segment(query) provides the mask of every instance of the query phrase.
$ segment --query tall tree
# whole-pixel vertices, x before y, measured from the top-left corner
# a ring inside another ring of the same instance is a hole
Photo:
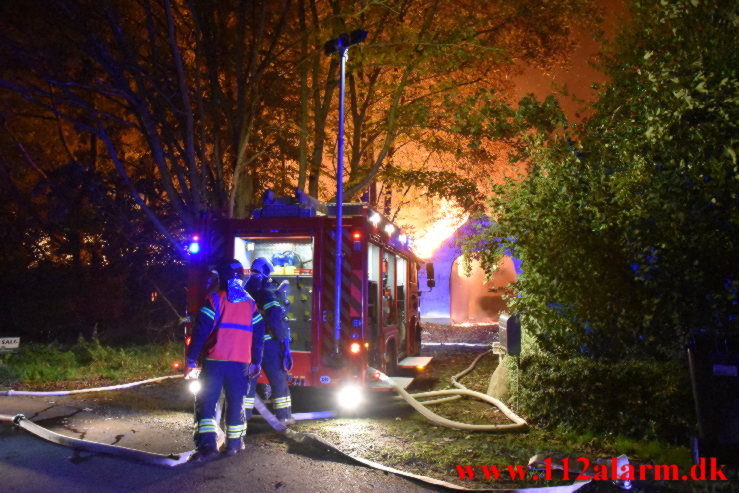
[[[11,128],[29,118],[55,129],[72,161],[85,163],[93,153],[96,170],[115,170],[139,210],[180,255],[183,232],[196,228],[205,213],[244,218],[257,201],[257,191],[264,186],[307,188],[311,195],[331,198],[328,181],[335,172],[337,58],[323,55],[323,43],[339,33],[362,27],[371,33],[365,45],[352,50],[348,79],[346,199],[356,197],[377,180],[469,196],[475,178],[486,172],[460,172],[466,165],[489,166],[491,140],[480,126],[481,116],[508,118],[504,112],[506,79],[520,63],[552,63],[568,51],[570,25],[587,12],[588,0],[517,1],[359,0],[341,2],[332,0],[258,1],[228,0],[78,0],[24,0],[0,5],[0,54],[5,62],[0,79],[0,85],[35,105],[35,111],[19,113],[12,104],[1,109]]]
[[[501,105],[507,105],[510,76],[524,64],[548,65],[562,60],[571,46],[569,27],[589,12],[589,2],[564,0],[543,4],[537,1],[495,2],[416,0],[330,2],[327,6],[313,0],[300,0],[301,23],[314,47],[311,55],[304,46],[300,53],[307,56],[301,63],[302,98],[311,93],[309,108],[304,105],[300,123],[301,135],[313,133],[311,158],[300,160],[300,176],[308,175],[308,191],[312,196],[321,193],[321,177],[336,167],[333,146],[336,122],[331,110],[332,96],[337,84],[337,56],[326,63],[320,50],[322,43],[340,33],[363,27],[369,32],[367,42],[352,49],[347,71],[347,175],[345,197],[357,197],[374,180],[397,181],[404,176],[404,183],[432,187],[444,177],[430,172],[428,162],[437,163],[437,171],[460,173],[460,161],[473,166],[490,166],[491,141],[484,138],[479,125],[481,117]],[[310,126],[305,118],[305,110],[310,112]],[[394,168],[403,168],[405,173],[394,172]],[[420,173],[407,174],[414,168]]]
[[[594,358],[653,357],[682,359],[686,334],[699,329],[738,331],[739,301],[739,219],[737,146],[737,123],[739,119],[739,46],[736,35],[736,2],[730,0],[713,2],[640,0],[632,2],[632,20],[603,64],[611,80],[602,90],[593,115],[576,136],[577,143],[561,138],[541,140],[531,148],[531,171],[524,181],[500,187],[493,211],[499,222],[484,234],[495,248],[480,252],[488,267],[507,249],[522,259],[523,274],[516,287],[520,296],[510,301],[526,318],[528,330],[540,339],[542,347],[560,356],[583,352]]]
[[[61,119],[72,124],[75,133],[86,132],[94,137],[140,209],[177,251],[183,252],[180,242],[182,229],[194,229],[203,213],[210,210],[226,215],[243,215],[251,205],[257,164],[266,152],[279,155],[278,136],[283,130],[273,122],[280,108],[274,107],[266,118],[263,87],[279,93],[283,79],[272,67],[289,11],[289,2],[183,2],[143,0],[139,2],[95,1],[67,2],[61,1],[3,4],[2,55],[13,62],[13,70],[4,70],[1,85],[22,95],[43,110],[42,118]]]

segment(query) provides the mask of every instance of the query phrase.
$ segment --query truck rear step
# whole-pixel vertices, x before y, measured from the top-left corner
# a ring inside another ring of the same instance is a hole
[[[373,380],[368,383],[367,386],[370,390],[379,391],[388,391],[393,388],[387,383],[380,380]],[[404,377],[392,376],[391,379],[402,388],[405,389],[411,384],[414,379],[413,377]]]
[[[418,356],[410,356],[412,357],[407,357],[400,361],[397,365],[400,368],[417,368],[421,369],[426,367],[431,361],[434,357]]]

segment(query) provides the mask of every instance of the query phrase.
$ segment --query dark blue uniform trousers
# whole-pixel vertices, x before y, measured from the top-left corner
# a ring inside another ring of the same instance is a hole
[[[226,435],[229,440],[238,440],[246,434],[246,427],[244,409],[244,399],[247,391],[248,381],[246,374],[248,364],[239,362],[227,361],[205,360],[199,380],[202,384],[202,389],[198,399],[198,430],[196,436],[196,444],[198,448],[216,448],[216,424],[215,419],[216,405],[221,393],[221,389],[225,390],[226,404],[226,422],[227,426]]]
[[[281,420],[285,420],[291,418],[291,401],[287,377],[287,373],[283,370],[282,349],[280,342],[271,338],[264,342],[264,350],[263,355],[262,368],[272,388],[272,399],[274,411],[277,418]],[[249,382],[249,391],[246,397],[245,402],[246,420],[251,417],[253,410],[257,376]]]

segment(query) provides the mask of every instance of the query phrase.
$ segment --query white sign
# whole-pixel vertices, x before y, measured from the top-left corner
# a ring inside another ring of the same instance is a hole
[[[19,348],[20,341],[20,337],[0,337],[0,351],[6,350],[17,349]]]

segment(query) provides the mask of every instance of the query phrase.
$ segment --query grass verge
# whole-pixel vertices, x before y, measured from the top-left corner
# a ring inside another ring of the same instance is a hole
[[[533,455],[558,458],[570,457],[573,464],[578,457],[586,457],[592,461],[626,454],[632,463],[677,464],[681,471],[690,467],[690,457],[688,448],[662,442],[637,440],[620,436],[573,432],[564,428],[541,428],[530,422],[531,429],[524,433],[471,432],[436,426],[406,405],[381,396],[373,396],[373,405],[358,417],[300,423],[295,427],[299,431],[314,433],[336,444],[343,451],[407,471],[440,479],[468,487],[485,488],[517,488],[564,484],[572,481],[546,481],[532,479],[534,472],[528,472],[525,479],[510,480],[503,477],[496,481],[486,480],[479,473],[473,481],[467,479],[461,480],[457,464],[527,465]],[[412,392],[450,388],[449,378],[467,367],[479,349],[466,352],[440,352],[426,369],[427,373],[415,382]],[[479,401],[466,398],[430,407],[434,412],[452,420],[475,424],[508,423],[508,419],[495,408]],[[484,356],[474,371],[463,378],[461,383],[473,390],[486,392],[490,377],[497,364],[497,357]],[[680,485],[682,489],[691,490],[689,485]]]
[[[19,353],[0,355],[0,388],[32,390],[45,389],[68,389],[90,387],[138,380],[176,373],[172,363],[182,359],[182,345],[175,343],[152,344],[123,347],[114,347],[103,345],[95,339],[89,341],[81,339],[72,345],[31,343],[22,345]]]

